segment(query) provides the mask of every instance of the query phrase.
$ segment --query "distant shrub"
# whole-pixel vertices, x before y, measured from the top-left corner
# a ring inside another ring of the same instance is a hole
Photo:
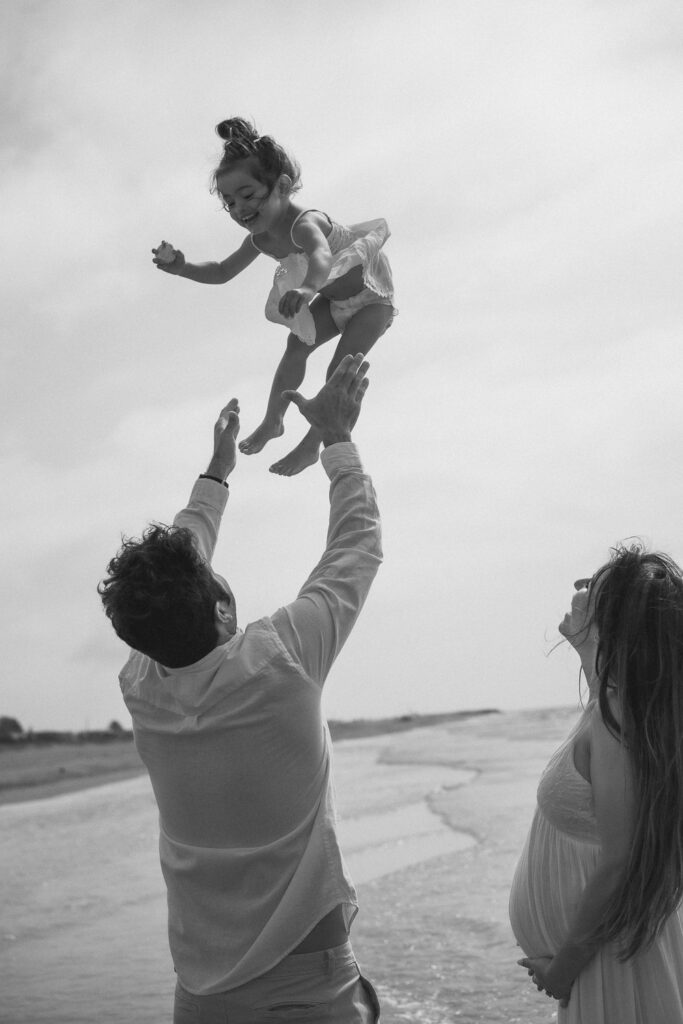
[[[69,732],[47,731],[33,731],[30,737],[31,741],[38,744],[57,743],[69,743],[74,741],[74,733]]]
[[[24,731],[21,725],[17,719],[7,716],[0,716],[0,740],[14,739],[23,736]]]

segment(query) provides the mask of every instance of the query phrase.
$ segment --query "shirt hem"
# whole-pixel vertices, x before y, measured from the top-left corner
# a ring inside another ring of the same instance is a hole
[[[306,925],[302,933],[288,947],[285,952],[276,954],[274,959],[265,960],[265,966],[254,973],[249,972],[236,983],[226,985],[224,981],[214,983],[198,991],[185,983],[176,964],[175,971],[182,987],[192,995],[201,996],[215,995],[225,992],[232,992],[267,974],[276,967],[287,957],[291,955],[293,951],[319,922],[337,906],[342,905],[344,909],[348,936],[359,909],[357,901],[349,899],[348,895],[341,897],[337,895],[329,904],[325,904],[316,921]]]

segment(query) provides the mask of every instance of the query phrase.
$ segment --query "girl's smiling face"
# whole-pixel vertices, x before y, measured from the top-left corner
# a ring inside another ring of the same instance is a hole
[[[287,206],[288,197],[279,186],[279,181],[271,189],[251,173],[250,161],[247,160],[216,176],[216,185],[226,210],[234,221],[252,234],[268,230]]]

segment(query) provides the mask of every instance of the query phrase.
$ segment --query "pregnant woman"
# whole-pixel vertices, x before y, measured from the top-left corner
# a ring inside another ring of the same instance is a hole
[[[513,881],[510,899],[510,918],[515,937],[526,955],[520,962],[538,988],[559,1001],[558,1024],[676,1024],[683,1021],[683,921],[678,910],[683,894],[683,575],[671,558],[635,547],[614,549],[611,559],[590,579],[577,581],[571,607],[559,629],[577,651],[589,686],[589,701],[577,725],[549,762],[539,782],[537,809]]]

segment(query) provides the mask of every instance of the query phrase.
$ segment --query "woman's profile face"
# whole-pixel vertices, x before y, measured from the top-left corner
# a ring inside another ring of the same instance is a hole
[[[570,609],[565,615],[558,628],[561,635],[565,637],[574,648],[578,650],[585,644],[588,639],[589,629],[588,629],[594,601],[594,594],[589,595],[589,587],[592,577],[586,577],[574,582],[574,592],[571,599]]]

